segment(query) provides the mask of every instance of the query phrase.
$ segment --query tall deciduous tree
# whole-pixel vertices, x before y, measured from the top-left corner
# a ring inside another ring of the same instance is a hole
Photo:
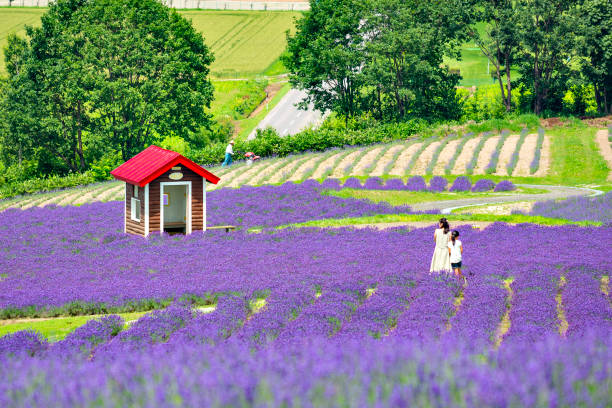
[[[475,9],[480,12],[479,20],[484,24],[484,28],[480,31],[475,28],[471,30],[470,34],[478,46],[491,63],[495,69],[497,81],[500,87],[502,103],[508,113],[512,108],[512,96],[511,67],[514,62],[520,46],[520,39],[518,25],[518,3],[514,0],[483,0]],[[505,75],[505,85],[503,79]]]
[[[296,21],[296,34],[287,36],[288,46],[283,61],[291,73],[290,81],[296,88],[306,90],[307,98],[303,101],[302,106],[312,103],[316,109],[323,111],[332,110],[347,118],[358,113],[364,77],[362,70],[365,58],[365,47],[361,29],[366,10],[365,2],[361,0],[318,0],[311,2],[311,9],[300,19]]]
[[[454,1],[384,0],[373,0],[365,23],[367,51],[367,59],[364,68],[375,109],[379,111],[380,116],[387,116],[393,119],[401,119],[412,116],[440,119],[458,119],[460,112],[455,90],[459,77],[450,73],[447,67],[443,65],[443,56],[460,58],[459,42],[467,32],[465,23],[462,19],[465,14],[454,13]]]
[[[586,0],[577,13],[577,24],[580,28],[579,32],[578,47],[580,54],[585,57],[581,64],[581,71],[588,81],[593,85],[598,111],[603,114],[612,114],[612,2],[608,0]]]
[[[51,152],[71,170],[80,171],[87,169],[88,148],[120,150],[125,161],[159,137],[171,133],[182,136],[209,121],[204,109],[212,101],[213,89],[208,78],[209,66],[213,59],[202,38],[188,21],[156,0],[57,0],[42,18],[42,27],[26,29],[27,40],[20,50],[17,39],[13,41],[13,50],[7,53],[9,64],[8,97],[13,99],[11,103],[20,103],[28,117],[21,121],[23,126],[18,130],[28,139]],[[101,151],[89,152],[89,156],[99,155]],[[11,69],[12,64],[20,70]],[[19,88],[28,92],[17,92]]]
[[[521,75],[520,80],[533,94],[533,110],[535,114],[540,115],[546,110],[559,112],[562,99],[570,73],[570,63],[575,45],[575,28],[571,12],[580,0],[518,0],[519,14],[519,30],[522,46],[520,50],[518,67]]]

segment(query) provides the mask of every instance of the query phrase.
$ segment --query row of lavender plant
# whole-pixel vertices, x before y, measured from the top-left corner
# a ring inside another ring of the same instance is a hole
[[[438,161],[438,159],[442,151],[447,145],[451,140],[456,138],[458,134],[450,134],[445,137],[437,147],[433,154],[431,159],[428,164],[426,170],[426,174],[429,175],[433,174],[433,171]]]
[[[612,223],[612,191],[597,197],[574,197],[560,201],[552,201],[536,202],[529,214],[538,216],[567,219],[574,221],[592,221],[604,223]]]
[[[507,175],[510,176],[512,175],[516,166],[518,162],[520,151],[528,133],[528,129],[524,128],[521,132],[514,151],[507,165],[506,164]]]
[[[541,152],[545,136],[545,131],[541,126],[538,130],[538,136],[537,141],[533,159],[530,165],[530,174],[534,174],[538,171],[540,164]]]
[[[508,130],[502,130],[501,134],[495,149],[492,154],[488,164],[485,169],[485,174],[492,174],[496,172],[499,160],[499,156],[503,146],[507,139],[510,133]]]
[[[438,139],[434,137],[430,137],[422,142],[420,147],[415,151],[410,159],[404,168],[404,175],[409,175],[416,162],[422,153],[429,145]]]
[[[344,188],[374,190],[397,190],[420,191],[427,191],[440,192],[446,190],[448,182],[444,177],[438,176],[433,176],[428,187],[424,177],[418,176],[413,176],[407,180],[405,185],[401,179],[394,178],[384,181],[380,178],[376,177],[370,177],[362,184],[358,178],[353,177],[349,178],[341,185],[339,181],[332,179],[326,180],[322,186],[327,189],[339,189]],[[496,183],[488,179],[480,179],[472,186],[470,180],[465,176],[460,176],[455,179],[449,191],[456,192],[470,191],[477,192],[495,191],[496,192],[511,191],[517,189],[512,182],[506,180]]]
[[[451,174],[456,162],[464,147],[468,140],[473,137],[474,133],[470,132],[464,135],[460,141],[452,157],[449,161],[445,167],[445,174],[449,175]]]
[[[476,167],[480,153],[484,145],[489,138],[493,136],[493,132],[484,132],[481,137],[480,140],[476,146],[471,159],[469,163],[467,164],[466,169],[466,174],[471,175]]]

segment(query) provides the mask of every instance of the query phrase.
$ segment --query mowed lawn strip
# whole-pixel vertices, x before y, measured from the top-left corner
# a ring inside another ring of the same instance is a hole
[[[373,190],[351,189],[348,188],[340,190],[324,190],[322,194],[346,198],[366,199],[378,203],[383,201],[395,206],[427,202],[453,200],[488,197],[503,196],[518,194],[539,194],[548,192],[544,189],[530,188],[518,188],[514,191],[501,193],[485,192],[478,193],[466,192],[445,192],[437,193],[426,191],[419,192],[405,191],[379,190]]]
[[[601,155],[595,140],[597,128],[575,125],[577,126],[550,129],[546,132],[551,138],[551,154],[552,158],[549,175],[545,180],[560,184],[571,185],[586,183],[605,183],[610,170]]]
[[[430,222],[433,226],[437,223],[442,215],[438,214],[383,214],[371,216],[334,219],[315,220],[302,223],[296,223],[278,226],[274,229],[313,227],[322,228],[331,227],[348,227],[358,225],[373,225],[383,223],[415,223]],[[519,214],[509,215],[475,214],[456,214],[452,213],[452,222],[462,221],[467,222],[501,222],[511,224],[529,223],[546,226],[551,226],[574,225],[587,227],[588,226],[601,226],[601,222],[596,222],[586,221],[576,222],[564,219],[550,218],[538,216],[531,216]],[[261,228],[254,227],[248,230],[254,233],[260,232]]]

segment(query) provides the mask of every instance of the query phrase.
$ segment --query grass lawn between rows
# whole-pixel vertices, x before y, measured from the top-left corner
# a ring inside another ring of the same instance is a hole
[[[548,192],[544,189],[532,188],[519,188],[510,192],[501,192],[497,193],[493,192],[442,192],[438,193],[426,191],[417,192],[407,191],[381,190],[367,190],[346,188],[339,190],[324,190],[322,194],[346,198],[366,199],[377,203],[382,202],[386,202],[394,206],[439,201],[455,200],[477,198],[506,196],[518,194],[540,194]]]

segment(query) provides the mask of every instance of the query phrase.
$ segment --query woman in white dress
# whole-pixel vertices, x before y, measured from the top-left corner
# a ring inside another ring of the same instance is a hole
[[[452,271],[451,266],[448,246],[450,226],[446,218],[441,218],[439,222],[439,228],[434,231],[434,241],[436,245],[434,251],[430,268],[430,273],[443,271],[448,273]]]

